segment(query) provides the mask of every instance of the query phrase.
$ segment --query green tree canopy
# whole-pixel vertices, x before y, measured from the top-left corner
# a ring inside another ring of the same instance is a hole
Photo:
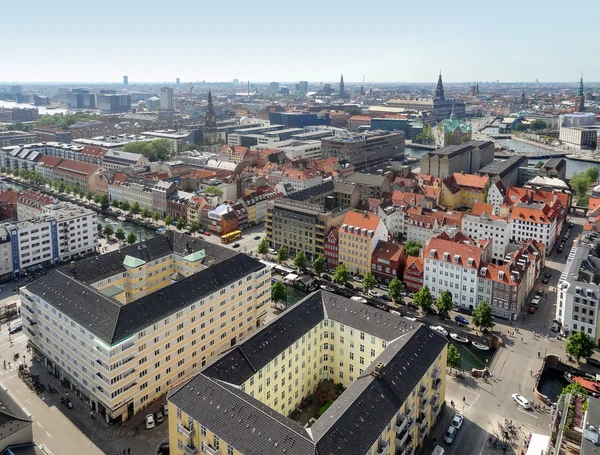
[[[481,330],[489,329],[495,326],[493,322],[494,318],[491,306],[487,302],[481,301],[476,307],[473,311],[472,316],[473,324]]]
[[[137,238],[136,234],[134,232],[130,232],[127,237],[127,243],[132,244],[136,242]]]
[[[569,384],[562,389],[561,394],[561,395],[565,395],[569,393],[574,394],[584,395],[587,396],[588,394],[587,390],[583,388],[583,386],[577,382],[572,382],[574,383]]]
[[[129,211],[131,208],[131,206],[129,202],[127,201],[123,201],[121,204],[121,208],[125,211]]]
[[[197,232],[200,230],[200,226],[198,221],[195,220],[191,222],[190,225],[189,229],[192,234]]]
[[[147,208],[143,208],[141,211],[141,216],[144,218],[149,218],[151,215],[151,213],[149,209]]]
[[[536,131],[543,130],[547,128],[547,123],[540,119],[535,119],[531,124],[532,129]]]
[[[272,284],[271,291],[271,297],[272,301],[277,302],[283,302],[287,301],[287,288],[282,282],[278,281]]]
[[[165,218],[165,222],[167,225],[171,225],[173,222],[173,218],[169,215],[168,214]]]
[[[350,276],[350,273],[348,269],[345,265],[345,264],[342,263],[337,266],[333,275],[333,280],[337,283],[341,285],[345,285],[348,281]]]
[[[375,277],[370,271],[368,272],[367,272],[363,278],[362,284],[364,292],[367,293],[374,288],[377,282]]]
[[[418,257],[419,255],[420,250],[422,249],[422,245],[418,242],[412,240],[407,242],[404,246],[405,255],[407,256],[411,256]]]
[[[394,277],[390,282],[388,288],[388,295],[394,302],[399,303],[402,301],[403,284],[398,278]]]
[[[138,202],[134,202],[134,204],[132,205],[130,210],[132,214],[137,214],[141,212],[140,206]]]
[[[150,142],[131,142],[124,145],[122,149],[124,152],[140,154],[147,158],[150,162],[163,161],[169,158],[171,153],[170,150],[171,145],[169,139],[158,139]]]
[[[263,238],[259,244],[257,248],[257,252],[262,255],[266,255],[268,252],[269,247],[269,243],[267,239],[265,238]]]
[[[114,198],[111,202],[111,206],[114,208],[118,208],[119,206],[119,202],[115,199]]]
[[[160,213],[156,211],[154,213],[153,211],[152,217],[154,221],[158,221],[160,218]]]
[[[436,309],[437,307],[439,317],[444,319],[449,317],[449,313],[452,308],[453,304],[452,295],[448,290],[445,290],[440,293],[440,297],[436,300]]]
[[[215,186],[209,186],[207,187],[206,187],[205,191],[207,194],[211,194],[216,196],[221,197],[223,196],[223,191],[219,188]]]
[[[461,356],[457,349],[454,345],[450,344],[448,345],[447,354],[447,366],[449,366],[452,370],[452,368],[456,369],[460,367],[461,363]]]
[[[542,167],[544,164],[544,162],[543,161],[539,161],[537,162],[535,167],[538,169]]]
[[[93,199],[94,195],[93,192],[88,190],[86,194],[86,198],[88,201]]]
[[[283,246],[281,246],[278,251],[277,256],[277,261],[281,263],[287,261],[289,257],[288,250]]]
[[[568,338],[566,346],[566,353],[574,357],[578,362],[580,358],[587,358],[591,357],[594,351],[595,345],[594,341],[589,335],[584,332],[580,331],[572,334]]]
[[[414,295],[413,302],[416,306],[421,308],[424,312],[425,311],[429,310],[433,304],[433,298],[430,291],[429,287],[426,285],[422,288]]]
[[[124,229],[119,228],[115,233],[115,237],[119,240],[123,241],[124,240],[126,236],[124,231],[122,230]]]
[[[302,269],[305,267],[306,261],[306,257],[302,251],[299,251],[294,258],[293,262],[295,267],[298,269]]]
[[[181,218],[180,217],[177,221],[176,228],[179,230],[183,229],[185,227],[186,223],[185,219]]]
[[[521,132],[527,130],[527,126],[526,125],[522,123],[518,123],[514,128],[515,131],[517,131]]]
[[[599,173],[599,171],[597,167],[595,167],[591,166],[587,168],[585,172],[588,177],[590,177],[592,183],[598,181]]]
[[[327,260],[323,254],[319,254],[315,260],[313,261],[312,268],[314,272],[315,273],[320,277],[324,271],[327,264]]]
[[[576,193],[578,197],[585,197],[592,182],[592,180],[589,175],[585,172],[579,173],[574,174],[569,183]]]
[[[106,210],[109,206],[109,198],[107,194],[100,195],[99,202],[101,205],[102,210]]]
[[[108,237],[108,236],[113,235],[114,231],[111,225],[109,224],[105,224],[104,227],[103,231],[104,235]]]

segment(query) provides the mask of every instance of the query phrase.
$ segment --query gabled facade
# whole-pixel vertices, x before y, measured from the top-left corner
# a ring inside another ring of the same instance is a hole
[[[424,265],[424,261],[423,257],[408,256],[406,259],[406,263],[403,277],[406,288],[408,292],[414,293],[423,287]]]
[[[339,262],[338,257],[339,245],[338,234],[339,228],[334,226],[329,233],[326,239],[323,253],[327,261],[327,265],[329,269],[334,269],[338,266]]]
[[[368,212],[348,212],[338,233],[339,237],[339,250],[338,259],[340,263],[344,263],[349,270],[353,273],[362,276],[371,270],[371,264],[372,254],[379,241],[387,241],[389,236],[389,232],[379,217]]]

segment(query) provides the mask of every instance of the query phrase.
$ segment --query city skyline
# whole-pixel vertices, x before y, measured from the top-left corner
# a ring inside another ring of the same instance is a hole
[[[463,3],[458,10],[455,5],[434,1],[425,12],[419,5],[405,5],[400,12],[396,4],[384,1],[376,10],[359,10],[355,2],[348,2],[334,15],[318,14],[323,5],[310,0],[292,15],[274,2],[263,2],[259,5],[232,2],[226,11],[219,5],[184,2],[167,11],[153,9],[151,4],[135,2],[120,3],[110,0],[102,10],[73,10],[64,0],[49,5],[35,0],[28,25],[44,34],[23,34],[23,22],[7,16],[0,35],[7,42],[16,35],[21,38],[5,51],[3,61],[11,63],[0,76],[5,82],[32,82],[119,83],[124,75],[129,75],[130,84],[181,81],[300,81],[338,81],[341,73],[348,84],[361,82],[364,74],[366,83],[434,83],[441,67],[445,82],[493,81],[520,82],[570,82],[582,72],[586,81],[600,81],[600,62],[587,58],[592,50],[590,32],[584,27],[571,27],[567,36],[547,31],[563,29],[565,23],[578,23],[582,11],[599,7],[594,1],[586,0],[577,8],[564,9],[557,15],[554,10],[539,10],[536,5],[520,4],[518,12],[497,10],[475,2]],[[167,32],[170,24],[176,24],[175,33]],[[62,58],[47,58],[58,53]]]

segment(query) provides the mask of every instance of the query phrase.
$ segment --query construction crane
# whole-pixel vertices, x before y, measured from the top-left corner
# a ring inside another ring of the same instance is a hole
[[[189,102],[191,106],[193,99],[193,94],[194,84],[190,83],[189,86]]]

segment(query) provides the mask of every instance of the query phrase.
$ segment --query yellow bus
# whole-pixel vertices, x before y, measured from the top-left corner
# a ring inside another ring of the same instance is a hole
[[[242,233],[240,230],[237,230],[225,235],[221,236],[221,243],[226,244],[238,239],[241,237]]]

